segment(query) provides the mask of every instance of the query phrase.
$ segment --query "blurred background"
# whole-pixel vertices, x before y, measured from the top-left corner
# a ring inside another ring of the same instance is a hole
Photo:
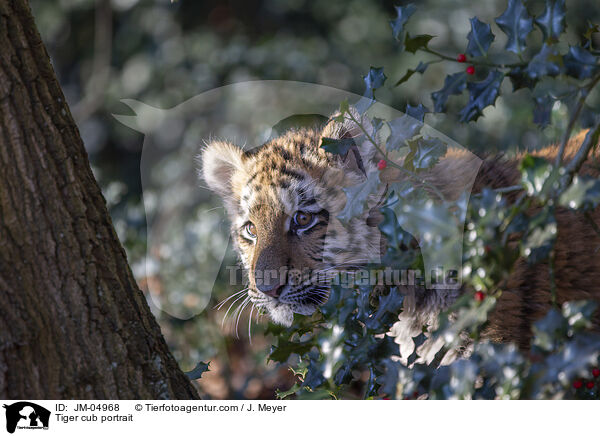
[[[34,16],[86,146],[96,178],[103,189],[116,228],[141,287],[147,292],[152,277],[145,268],[146,244],[146,222],[139,169],[144,135],[118,122],[111,114],[133,114],[120,99],[135,99],[166,110],[210,89],[242,81],[275,79],[317,83],[361,94],[364,88],[362,78],[370,66],[383,67],[389,80],[376,94],[379,100],[402,111],[407,103],[431,105],[430,93],[442,87],[444,75],[462,70],[465,65],[449,62],[432,63],[423,76],[416,74],[398,88],[393,84],[425,57],[399,52],[388,22],[395,16],[394,5],[405,2],[383,1],[233,0],[229,1],[165,0],[30,0]],[[186,320],[171,317],[149,298],[149,302],[182,369],[189,372],[199,361],[211,362],[210,369],[196,385],[204,398],[273,398],[276,389],[285,390],[293,384],[293,375],[286,366],[265,362],[271,339],[264,318],[253,326],[252,345],[247,336],[247,318],[240,321],[239,339],[220,324],[225,311],[212,308],[237,290],[229,286],[222,274],[203,313]],[[553,108],[553,125],[541,132],[532,124],[529,90],[524,89],[499,99],[476,123],[459,124],[451,102],[459,106],[461,97],[451,99],[448,114],[427,116],[427,123],[481,156],[500,151],[509,153],[519,149],[534,149],[557,140],[564,123],[566,109],[557,105]],[[409,32],[437,35],[429,47],[453,57],[465,50],[470,17],[476,16],[489,23],[507,7],[504,0],[459,1],[431,0],[417,2],[418,10],[411,20]],[[572,42],[587,29],[588,21],[597,22],[600,14],[597,0],[576,0],[567,2],[568,31]],[[177,275],[170,283],[170,295],[183,304],[197,304],[188,292],[189,283],[202,282],[202,265]],[[176,234],[193,237],[200,247],[228,242],[215,240],[205,228],[183,229],[170,229]],[[175,238],[168,255],[176,259],[183,242]],[[542,2],[528,1],[530,13],[540,13]],[[492,24],[497,44],[503,45],[504,35]],[[200,254],[191,264],[203,262]]]

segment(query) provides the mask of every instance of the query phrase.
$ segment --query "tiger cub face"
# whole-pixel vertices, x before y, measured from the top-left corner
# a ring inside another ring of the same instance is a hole
[[[371,211],[383,194],[384,187],[369,198],[363,214],[343,223],[337,217],[346,205],[346,195],[343,189],[364,182],[366,174],[377,170],[374,162],[375,148],[364,142],[355,145],[346,156],[330,154],[320,147],[322,138],[358,138],[357,132],[347,123],[331,121],[324,129],[304,129],[291,131],[247,152],[225,141],[211,141],[202,152],[202,176],[209,188],[222,198],[230,219],[232,240],[244,266],[248,273],[248,297],[259,310],[266,311],[274,322],[287,326],[292,325],[293,313],[310,315],[329,298],[330,278],[339,272],[353,269],[378,256],[381,248],[381,235]]]

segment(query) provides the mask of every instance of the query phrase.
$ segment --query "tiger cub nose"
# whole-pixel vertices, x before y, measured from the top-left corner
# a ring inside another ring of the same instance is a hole
[[[283,289],[283,285],[277,282],[278,283],[274,283],[267,285],[268,284],[263,284],[257,285],[258,290],[263,293],[274,298],[275,298],[279,297]]]

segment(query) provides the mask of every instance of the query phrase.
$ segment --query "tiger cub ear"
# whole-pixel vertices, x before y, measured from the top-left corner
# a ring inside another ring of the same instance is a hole
[[[245,171],[243,163],[243,149],[224,141],[211,141],[206,146],[199,157],[201,164],[201,176],[206,182],[209,188],[223,198],[230,199],[233,193],[233,177],[239,171]]]
[[[367,170],[366,168],[373,159],[376,153],[376,149],[364,136],[362,130],[347,114],[342,122],[335,119],[339,116],[339,111],[330,116],[331,121],[325,126],[321,134],[321,142],[323,138],[340,139],[345,139],[352,140],[353,143],[348,152],[345,156],[340,156],[347,168],[360,172],[364,174]],[[369,135],[373,134],[371,124],[368,120],[362,123],[364,128]],[[349,111],[355,119],[360,120],[361,117],[354,107],[350,107]]]
[[[331,115],[330,120],[325,126],[321,134],[322,138],[340,139],[357,138],[363,134],[359,126],[347,115],[345,116],[343,121],[338,121],[337,118],[341,113],[338,111]],[[357,111],[352,107],[350,107],[349,112],[357,119],[361,118]]]

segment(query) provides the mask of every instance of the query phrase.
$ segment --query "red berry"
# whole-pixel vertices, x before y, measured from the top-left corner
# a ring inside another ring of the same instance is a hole
[[[578,379],[573,382],[573,387],[576,389],[580,389],[583,385],[583,381],[579,379]]]
[[[485,294],[481,291],[477,291],[476,293],[475,291],[474,297],[477,302],[480,302],[484,300],[485,298]]]
[[[596,367],[592,369],[592,373],[593,377],[594,377],[596,378],[600,376],[600,369]]]
[[[458,62],[462,63],[466,62],[466,55],[461,53],[462,54],[458,54],[457,59]]]
[[[470,75],[473,75],[475,73],[475,69],[474,66],[471,65],[466,68],[466,73]]]
[[[594,387],[594,382],[592,381],[588,381],[586,384],[586,388],[591,389]]]
[[[383,159],[382,159],[378,162],[377,166],[379,170],[383,170],[384,169],[387,167],[387,162]]]

